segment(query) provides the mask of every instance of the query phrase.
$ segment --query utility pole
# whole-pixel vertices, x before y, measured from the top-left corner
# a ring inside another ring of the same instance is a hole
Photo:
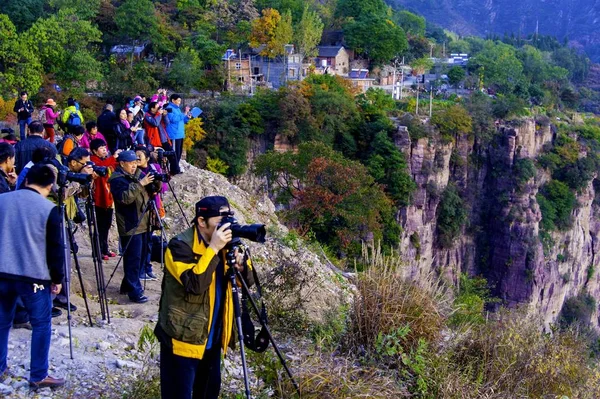
[[[429,119],[431,119],[432,115],[432,106],[433,90],[433,86],[434,85],[430,84],[430,96],[429,113]]]
[[[419,112],[419,86],[417,86],[417,90],[416,103],[416,116],[418,116]]]
[[[394,60],[393,78],[392,83],[392,97],[395,101],[396,99],[396,74],[397,64],[397,60]]]
[[[227,64],[228,74],[227,87],[227,91],[230,91],[231,83],[231,77],[230,70],[231,72],[230,65],[230,61],[231,55],[227,53]]]
[[[251,61],[252,55],[251,50],[248,55],[248,65],[249,69],[250,87],[250,96],[254,95],[253,94],[253,73]]]
[[[404,57],[402,58],[401,71],[401,75],[400,92],[400,99],[404,98],[403,97],[403,89],[404,71]]]

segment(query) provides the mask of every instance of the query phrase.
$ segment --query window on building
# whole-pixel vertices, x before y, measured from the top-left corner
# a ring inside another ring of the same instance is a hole
[[[236,63],[235,65],[235,69],[238,70],[242,69],[241,68],[241,63]]]
[[[238,78],[238,82],[244,82],[245,80],[243,76],[239,77]]]
[[[258,75],[260,74],[260,70],[259,67],[254,67],[253,69],[253,73],[254,75]]]
[[[289,76],[292,77],[296,77],[296,69],[294,68],[290,68],[289,71]]]

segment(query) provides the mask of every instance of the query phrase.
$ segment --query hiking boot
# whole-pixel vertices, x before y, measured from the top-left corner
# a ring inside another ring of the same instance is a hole
[[[149,277],[154,280],[156,280],[159,278],[151,271],[146,273],[148,277]]]
[[[51,317],[53,318],[58,317],[62,315],[62,311],[59,309],[55,307],[54,306],[51,310]]]
[[[54,299],[53,304],[54,307],[58,307],[67,310],[67,303],[60,302],[58,299]],[[71,302],[70,307],[70,311],[72,312],[77,310],[77,307],[73,304]]]
[[[115,257],[118,255],[115,252],[111,251],[109,251],[106,255],[110,257]]]
[[[149,300],[148,299],[146,296],[142,295],[140,297],[136,298],[130,298],[131,301],[135,303],[139,303],[140,304],[145,303]]]
[[[102,259],[103,261],[107,261],[109,260],[109,256],[105,254],[103,256],[102,254]]]
[[[56,388],[64,385],[65,384],[65,380],[60,378],[56,378],[49,376],[48,376],[42,380],[37,382],[29,381],[29,385],[34,389],[45,388],[47,387],[52,388]]]

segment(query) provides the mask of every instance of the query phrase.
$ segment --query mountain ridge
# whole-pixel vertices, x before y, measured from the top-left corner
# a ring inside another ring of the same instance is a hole
[[[487,0],[483,2],[472,0],[386,0],[392,7],[401,8],[423,15],[427,20],[463,36],[472,35],[482,36],[512,34],[528,35],[538,31],[538,34],[556,36],[561,42],[566,38],[571,46],[584,50],[593,61],[600,62],[600,3],[588,0],[521,0]]]

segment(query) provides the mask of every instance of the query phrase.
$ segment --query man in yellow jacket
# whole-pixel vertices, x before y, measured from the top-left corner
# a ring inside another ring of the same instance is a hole
[[[227,198],[219,196],[209,196],[196,203],[196,215],[192,227],[170,240],[165,257],[165,274],[163,279],[158,321],[155,333],[161,343],[160,368],[162,397],[172,399],[217,399],[220,391],[221,377],[221,353],[225,354],[228,347],[234,348],[236,338],[231,283],[227,276],[228,266],[225,260],[226,246],[233,238],[229,223],[219,226],[223,217],[232,214]],[[242,274],[250,287],[253,283],[250,260],[245,258],[243,253],[237,253],[235,266]]]

